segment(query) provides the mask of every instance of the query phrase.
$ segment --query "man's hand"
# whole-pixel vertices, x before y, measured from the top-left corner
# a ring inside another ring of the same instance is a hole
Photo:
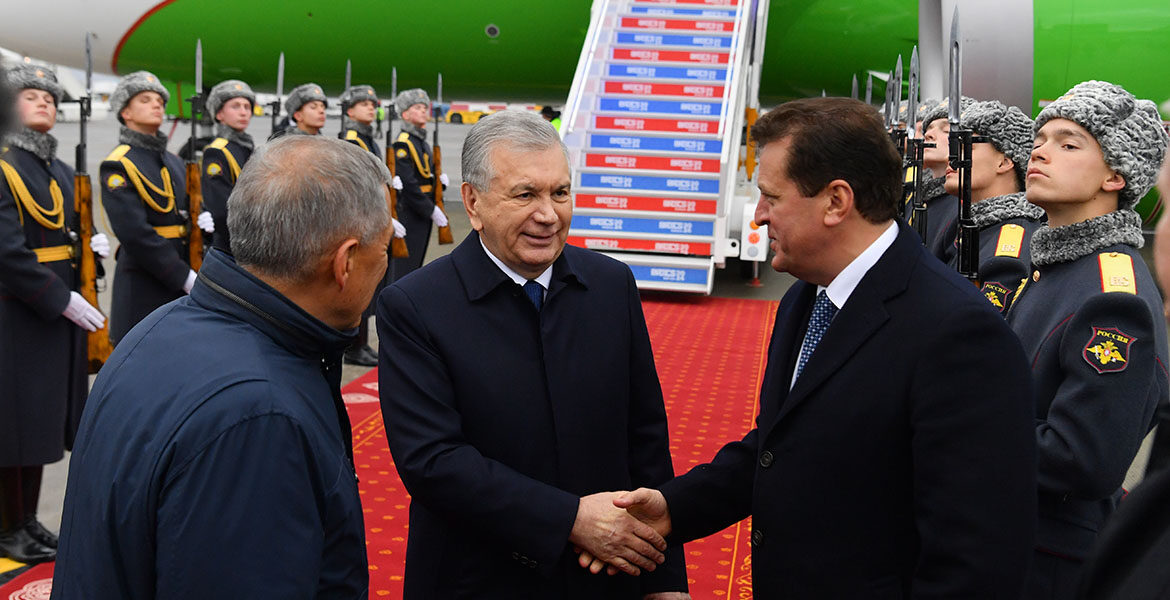
[[[91,332],[97,331],[104,325],[105,319],[104,315],[96,308],[90,304],[77,292],[70,292],[70,300],[62,315],[86,331]]]
[[[614,506],[625,509],[633,516],[644,523],[651,526],[660,535],[664,537],[671,532],[672,526],[669,511],[666,500],[660,491],[647,488],[640,488],[632,492],[620,493],[614,500]]]
[[[94,233],[90,239],[90,247],[93,252],[103,259],[107,258],[110,254],[110,245],[108,237],[103,233]]]
[[[395,175],[393,179],[391,184],[394,189],[400,191],[403,189],[403,184],[399,176]]]
[[[197,224],[199,228],[208,233],[214,233],[214,221],[210,212],[204,211],[197,216]]]
[[[441,173],[439,177],[440,181],[444,188],[448,188],[450,184],[449,179],[446,173]]]
[[[403,224],[396,219],[392,219],[393,233],[393,237],[398,238],[404,238],[406,235],[406,230]]]
[[[447,217],[442,210],[436,205],[433,210],[431,218],[434,223],[439,227],[444,227],[448,225],[448,221]]]
[[[662,553],[667,547],[665,540],[649,526],[640,522],[625,511],[616,507],[617,492],[605,492],[584,497],[580,499],[575,521],[568,540],[582,551],[582,556],[588,556],[588,564],[594,562],[594,558],[601,560],[628,574],[638,576],[642,569],[652,571],[666,559]]]

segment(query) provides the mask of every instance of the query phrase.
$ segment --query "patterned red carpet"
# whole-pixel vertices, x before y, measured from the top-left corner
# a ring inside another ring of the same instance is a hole
[[[648,295],[643,302],[668,415],[675,472],[682,473],[712,457],[725,442],[742,437],[753,426],[757,405],[756,398],[763,373],[776,302],[665,295]],[[398,599],[402,596],[409,498],[397,475],[386,441],[379,408],[376,370],[372,370],[343,389],[353,427],[354,447],[366,524],[371,588],[370,597]],[[750,520],[686,545],[690,592],[695,599],[751,598]],[[47,600],[51,564],[27,571],[0,587],[0,600]]]
[[[711,458],[726,441],[742,437],[753,426],[759,383],[762,376],[776,303],[747,300],[648,295],[643,302],[667,409],[675,471],[680,474]],[[371,582],[370,598],[401,598],[409,498],[397,476],[387,445],[378,405],[376,371],[371,371],[343,389],[353,425],[355,452],[366,522]],[[749,520],[685,546],[691,592],[695,599],[751,598]]]

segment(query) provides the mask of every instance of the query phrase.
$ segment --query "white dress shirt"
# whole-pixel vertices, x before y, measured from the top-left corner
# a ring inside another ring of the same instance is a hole
[[[512,280],[518,285],[523,287],[529,280],[519,274],[509,267],[494,255],[486,246],[481,236],[479,240],[485,252],[491,261],[498,267]],[[543,289],[544,296],[547,296],[552,274],[552,267],[550,264],[535,280]]]

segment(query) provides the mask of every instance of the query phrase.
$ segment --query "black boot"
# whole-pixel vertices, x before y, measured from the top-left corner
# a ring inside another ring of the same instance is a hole
[[[25,529],[21,528],[16,530],[0,533],[0,556],[5,556],[21,563],[32,564],[55,560],[57,551],[35,540]]]
[[[354,343],[343,353],[343,361],[347,364],[370,367],[377,365],[378,357],[368,344],[369,333],[368,332],[368,319],[363,316],[359,329],[358,336]]]
[[[30,516],[25,522],[24,529],[30,536],[33,539],[45,546],[54,550],[58,548],[58,537],[44,527],[35,516]]]

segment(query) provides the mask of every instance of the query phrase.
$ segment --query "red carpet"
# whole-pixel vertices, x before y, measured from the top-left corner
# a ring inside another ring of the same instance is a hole
[[[672,457],[678,474],[710,459],[726,441],[741,438],[753,426],[769,336],[776,307],[774,302],[647,294],[644,306],[668,414]],[[372,598],[401,598],[408,519],[409,497],[398,478],[387,446],[377,398],[376,369],[347,385],[344,392],[353,426],[355,453],[366,522]],[[690,592],[695,599],[751,598],[749,520],[686,546]]]

